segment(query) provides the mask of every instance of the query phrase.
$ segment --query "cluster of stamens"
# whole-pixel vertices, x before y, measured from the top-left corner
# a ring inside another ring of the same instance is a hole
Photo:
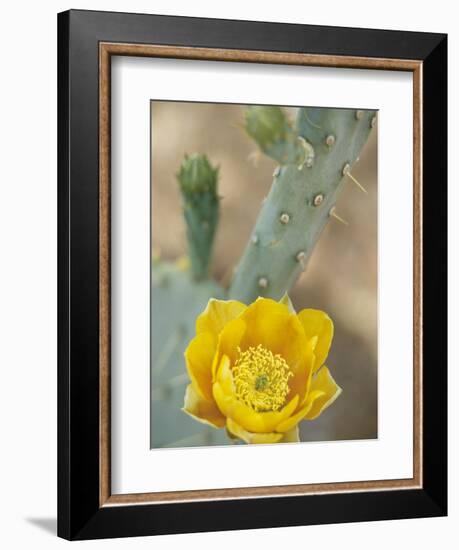
[[[243,352],[238,348],[239,355],[233,367],[233,376],[237,397],[256,412],[278,411],[283,405],[290,390],[288,381],[293,375],[287,363],[279,354],[275,355],[261,344],[256,347],[250,347]]]

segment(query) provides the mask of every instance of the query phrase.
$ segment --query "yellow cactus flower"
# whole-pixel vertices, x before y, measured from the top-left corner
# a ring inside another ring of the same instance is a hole
[[[230,436],[248,443],[299,442],[298,423],[303,420],[313,420],[338,397],[341,391],[324,364],[333,338],[333,322],[323,311],[305,308],[296,315],[287,297],[279,302],[261,297],[248,306],[235,300],[223,301],[211,299],[196,322],[196,335],[185,351],[186,367],[191,380],[186,390],[183,410],[197,420],[216,428],[226,428]]]

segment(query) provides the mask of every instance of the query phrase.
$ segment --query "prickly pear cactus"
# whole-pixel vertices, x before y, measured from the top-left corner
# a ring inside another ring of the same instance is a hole
[[[197,423],[181,411],[186,386],[188,382],[183,354],[195,331],[195,319],[205,308],[210,297],[224,298],[224,290],[208,276],[214,237],[219,215],[219,201],[217,191],[218,169],[212,167],[205,155],[192,155],[185,157],[177,177],[182,196],[184,217],[186,224],[189,259],[182,258],[175,263],[154,259],[152,266],[151,319],[151,407],[150,440],[151,448],[218,444],[227,442],[226,436],[218,431]]]
[[[209,276],[214,238],[219,218],[218,169],[213,167],[204,155],[186,156],[177,176],[182,196],[184,220],[186,225],[189,258],[175,263],[154,259],[152,267],[151,320],[151,423],[150,439],[152,448],[225,444],[230,443],[224,431],[202,426],[182,412],[185,389],[188,382],[183,353],[195,332],[195,319],[205,308],[209,298],[233,298],[249,303],[261,296],[279,299],[289,290],[305,267],[313,248],[330,217],[340,219],[335,210],[335,205],[344,182],[351,179],[364,190],[352,175],[351,170],[376,120],[375,111],[368,111],[322,108],[299,108],[295,124],[291,123],[279,107],[254,106],[247,109],[245,119],[246,131],[258,145],[261,151],[279,163],[273,175],[272,186],[259,214],[250,240],[237,268],[229,289],[224,289]]]
[[[325,108],[299,108],[295,128],[291,127],[285,116],[280,116],[276,107],[251,107],[246,117],[247,131],[265,153],[280,163],[273,175],[273,183],[259,215],[250,240],[235,273],[229,292],[229,296],[249,303],[258,296],[280,299],[305,268],[307,260],[323,228],[331,216],[337,216],[334,208],[344,181],[351,175],[351,169],[368,137],[375,120],[375,112]],[[289,140],[281,147],[278,140],[287,135]]]

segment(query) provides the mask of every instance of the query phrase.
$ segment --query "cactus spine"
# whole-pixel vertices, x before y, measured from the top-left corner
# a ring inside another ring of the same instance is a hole
[[[229,297],[248,303],[261,296],[279,299],[289,290],[302,271],[321,232],[331,215],[343,183],[366,141],[374,123],[375,112],[324,108],[299,108],[294,130],[290,127],[287,119],[272,111],[270,107],[256,107],[246,118],[246,129],[264,152],[281,163],[274,173],[273,183],[259,215],[251,238],[242,257],[229,290]],[[287,145],[282,153],[278,142],[281,135],[288,136]],[[264,119],[263,124],[255,124],[254,118]],[[301,157],[298,145],[305,151]]]

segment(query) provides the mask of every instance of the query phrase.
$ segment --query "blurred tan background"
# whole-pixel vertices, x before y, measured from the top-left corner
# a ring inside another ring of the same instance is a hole
[[[346,226],[331,218],[317,243],[307,268],[289,294],[297,310],[307,307],[324,309],[335,322],[335,336],[327,363],[343,392],[337,401],[315,421],[301,423],[302,440],[368,439],[377,437],[377,129],[375,129],[352,170],[353,175],[368,189],[368,195],[361,192],[353,182],[346,181],[335,211],[350,224]],[[218,281],[226,283],[249,238],[263,199],[268,193],[276,163],[262,154],[254,154],[258,149],[242,128],[244,106],[153,101],[152,107],[152,247],[166,259],[174,259],[186,253],[185,228],[181,212],[181,200],[175,176],[185,153],[206,153],[211,163],[220,166],[219,193],[222,197],[219,227],[214,250],[213,273]],[[294,118],[296,109],[287,109]]]

